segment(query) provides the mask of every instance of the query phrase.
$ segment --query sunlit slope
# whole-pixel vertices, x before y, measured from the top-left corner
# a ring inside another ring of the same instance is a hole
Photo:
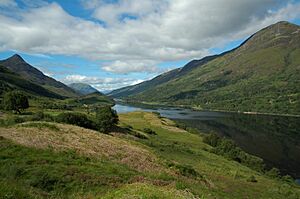
[[[202,142],[202,137],[198,134],[193,134],[176,127],[172,121],[158,116],[152,113],[135,112],[120,115],[120,129],[131,129],[132,134],[128,134],[122,131],[115,131],[108,135],[98,132],[74,126],[47,122],[30,122],[13,125],[7,128],[0,127],[0,198],[8,195],[12,198],[125,198],[212,198],[295,198],[299,197],[300,191],[299,186],[287,181],[277,178],[270,177],[260,172],[251,169],[236,162],[210,152],[211,147]],[[151,128],[156,134],[146,134],[143,128]],[[135,135],[145,134],[143,138]],[[253,177],[256,181],[250,181]]]
[[[237,111],[245,111],[260,112],[300,114],[300,27],[296,25],[286,22],[280,22],[263,29],[252,36],[245,42],[241,46],[214,59],[205,64],[195,68],[184,75],[148,89],[133,95],[127,95],[125,98],[138,101],[167,104],[170,105],[184,105],[198,108]]]

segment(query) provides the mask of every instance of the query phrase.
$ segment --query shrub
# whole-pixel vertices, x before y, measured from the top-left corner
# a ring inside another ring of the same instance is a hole
[[[39,111],[35,113],[31,116],[30,120],[33,121],[46,121],[50,122],[55,120],[54,119],[50,114],[46,114],[42,111]]]
[[[107,106],[99,108],[96,111],[96,119],[97,129],[102,132],[107,132],[111,130],[118,122],[119,121],[118,116],[115,110],[111,109],[111,107]]]
[[[157,133],[151,129],[149,128],[144,128],[144,130],[143,131],[148,134],[151,135],[157,135]]]
[[[16,124],[25,122],[25,119],[23,117],[15,116],[10,116],[5,119],[1,119],[0,122],[0,126],[2,126],[6,127],[11,126]]]
[[[96,126],[93,121],[88,118],[86,114],[75,112],[66,112],[59,114],[56,118],[56,122],[63,123],[65,123],[75,125],[86,128],[92,129],[96,129]]]
[[[141,133],[136,131],[132,131],[131,133],[130,131],[130,134],[138,138],[143,139],[147,139],[149,138],[145,135]]]
[[[254,178],[256,177],[252,175],[246,180],[249,182],[257,182],[256,178]]]
[[[294,181],[294,179],[289,175],[284,175],[286,176],[282,176],[282,180],[284,181],[293,183]]]
[[[269,177],[276,178],[280,178],[280,173],[279,169],[275,168],[273,168],[268,171],[266,171],[266,173]]]
[[[13,111],[18,112],[16,113],[21,113],[21,110],[23,110],[29,107],[29,104],[27,96],[25,96],[22,92],[18,91],[12,91],[5,93],[5,94],[2,101],[2,105],[4,110]]]
[[[197,177],[198,175],[197,171],[194,170],[191,166],[187,165],[176,165],[175,167],[178,169],[181,175],[191,177]]]
[[[218,135],[211,133],[212,134],[205,135],[203,138],[203,142],[208,144],[214,147],[216,147],[219,143],[221,139]]]
[[[181,175],[189,177],[195,177],[199,176],[199,173],[189,165],[184,165],[176,164],[172,162],[167,162],[168,167],[172,167],[177,169]]]

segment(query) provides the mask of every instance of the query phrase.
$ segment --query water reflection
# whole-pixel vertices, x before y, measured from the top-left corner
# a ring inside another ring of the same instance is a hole
[[[205,133],[214,132],[220,135],[228,137],[232,139],[243,149],[249,153],[263,158],[269,167],[276,167],[280,169],[283,174],[288,174],[296,178],[300,178],[300,117],[288,117],[264,115],[249,115],[234,113],[211,112],[207,111],[195,111],[186,109],[154,107],[149,108],[137,107],[122,105],[119,104],[114,107],[118,113],[122,113],[136,111],[152,111],[159,112],[162,116],[179,121],[190,127],[196,128]]]

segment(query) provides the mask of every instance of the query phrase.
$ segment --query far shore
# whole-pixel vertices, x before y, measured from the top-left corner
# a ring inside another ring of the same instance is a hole
[[[120,99],[114,99],[116,103],[120,102],[120,104],[124,103],[125,104],[131,106],[129,105],[135,106],[135,105],[139,106],[139,105],[143,106],[147,106],[159,107],[179,108],[189,109],[195,111],[209,111],[214,112],[233,113],[241,114],[254,115],[260,115],[279,116],[298,117],[300,117],[300,115],[290,114],[271,113],[260,112],[244,111],[235,111],[216,109],[201,109],[197,107],[195,107],[184,105],[170,105],[155,103],[151,103],[143,101],[128,101]]]

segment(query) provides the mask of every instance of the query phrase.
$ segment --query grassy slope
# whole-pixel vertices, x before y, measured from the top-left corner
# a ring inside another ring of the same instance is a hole
[[[201,136],[176,128],[170,120],[158,118],[155,114],[149,113],[136,112],[120,115],[121,126],[131,125],[135,131],[141,132],[146,126],[156,131],[157,135],[147,135],[148,139],[141,139],[120,133],[113,133],[114,136],[101,134],[97,132],[73,126],[49,123],[33,123],[21,124],[8,128],[0,128],[0,186],[0,198],[36,198],[134,198],[193,198],[194,196],[206,198],[294,198],[300,197],[300,190],[297,186],[278,180],[269,178],[237,163],[208,152],[210,147],[202,142]],[[177,165],[190,165],[198,172],[198,176],[187,176],[183,174],[174,166],[169,167],[170,163]],[[252,174],[259,181],[255,183],[246,181]]]
[[[19,75],[15,73],[14,73],[5,67],[0,65],[0,95],[7,91],[15,89],[21,90],[28,93],[35,95],[48,97],[53,98],[62,98],[61,96],[55,93],[50,91],[39,85],[27,80],[23,78]]]
[[[299,79],[300,70],[299,66],[300,62],[300,47],[299,26],[283,22],[279,23],[281,34],[277,34],[277,25],[271,26],[259,32],[237,49],[215,59],[200,67],[194,69],[185,75],[178,78],[174,78],[166,83],[153,87],[135,95],[129,95],[129,99],[137,101],[165,104],[182,105],[199,108],[221,110],[278,113],[300,114],[300,94]]]

